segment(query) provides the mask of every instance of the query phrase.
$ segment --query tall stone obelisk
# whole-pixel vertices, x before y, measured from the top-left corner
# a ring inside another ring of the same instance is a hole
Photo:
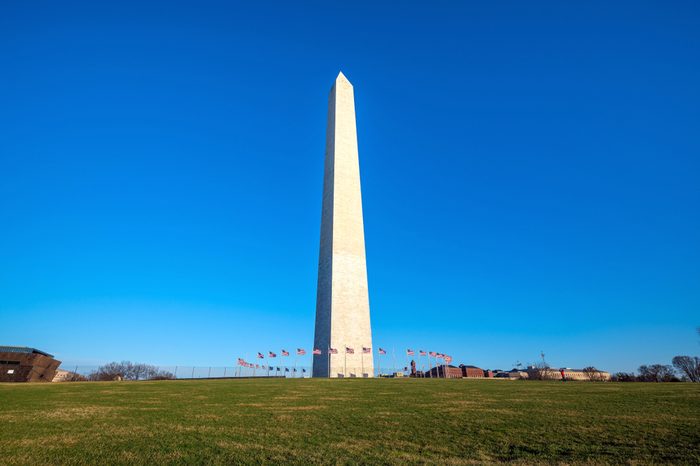
[[[338,76],[330,92],[326,141],[323,198],[317,294],[314,348],[321,350],[322,355],[313,355],[313,377],[373,377],[373,353],[371,333],[360,180],[353,86],[341,72]],[[363,355],[363,347],[372,348],[372,352]],[[337,350],[337,354],[329,354],[331,348]],[[345,348],[355,350],[351,355]]]

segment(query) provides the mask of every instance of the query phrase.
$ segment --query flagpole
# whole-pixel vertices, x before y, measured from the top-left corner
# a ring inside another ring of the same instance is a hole
[[[392,357],[393,369],[393,373],[396,374],[396,368],[395,353],[395,349],[396,348],[392,347]]]
[[[343,377],[345,378],[347,375],[347,346],[345,346],[344,361],[344,370]]]

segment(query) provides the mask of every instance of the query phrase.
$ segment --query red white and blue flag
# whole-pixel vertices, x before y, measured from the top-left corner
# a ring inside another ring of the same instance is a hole
[[[411,349],[407,349],[406,352],[407,355],[412,356],[416,353]]]
[[[430,351],[429,354],[432,357],[437,357],[437,353],[433,351]]]
[[[345,347],[345,352],[348,354],[354,354],[354,349],[350,347]]]
[[[306,354],[306,351],[304,349],[298,348],[297,347],[296,353],[297,355],[302,356]]]
[[[244,359],[242,358],[238,358],[238,365],[244,366],[246,363]]]
[[[313,355],[321,355],[322,353],[323,352],[319,349],[314,348],[312,352]]]
[[[334,348],[329,348],[329,349],[328,353],[331,354],[338,354],[338,350]]]
[[[269,357],[271,358],[275,358],[277,356],[276,353],[270,351],[269,353]]]
[[[378,352],[379,352],[380,355],[385,355],[387,354],[386,350],[385,350],[380,347]]]
[[[289,352],[283,349],[281,352],[281,356],[288,356],[290,355]]]
[[[426,351],[422,350],[419,350],[419,355],[421,356],[425,356],[427,355]]]
[[[264,355],[262,353],[258,352],[257,354],[257,358],[262,359],[264,358]]]
[[[369,347],[362,347],[362,351],[364,354],[368,354],[371,353],[371,348]]]

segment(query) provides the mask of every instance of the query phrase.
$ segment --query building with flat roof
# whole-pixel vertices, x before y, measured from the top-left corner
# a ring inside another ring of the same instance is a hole
[[[443,365],[445,364],[433,367],[425,373],[425,377],[442,378],[462,378],[462,368],[451,365]]]
[[[610,372],[598,370],[594,368],[577,369],[567,368],[540,368],[533,366],[528,366],[527,371],[528,376],[533,379],[556,380],[583,381],[609,381],[611,378]]]
[[[34,348],[13,346],[0,346],[0,382],[50,382],[52,381],[61,362],[55,359],[52,355]]]
[[[462,377],[467,378],[481,378],[485,377],[485,371],[477,366],[460,364],[462,365],[459,366],[462,372]]]

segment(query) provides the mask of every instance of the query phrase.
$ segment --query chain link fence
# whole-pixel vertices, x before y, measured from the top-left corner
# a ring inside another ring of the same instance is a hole
[[[150,366],[156,370],[149,376],[132,376],[128,379],[137,380],[183,379],[262,378],[269,377],[282,378],[309,378],[312,374],[312,366],[304,365],[286,365],[274,366],[260,365],[260,367],[228,366],[178,366]],[[74,381],[95,380],[95,375],[102,366],[98,365],[64,365],[59,368],[54,381],[58,382],[65,381]],[[408,367],[383,367],[374,369],[372,376],[377,377],[385,376],[408,375]],[[349,378],[370,377],[368,373],[363,373],[361,368],[343,367],[338,367],[335,376]]]

